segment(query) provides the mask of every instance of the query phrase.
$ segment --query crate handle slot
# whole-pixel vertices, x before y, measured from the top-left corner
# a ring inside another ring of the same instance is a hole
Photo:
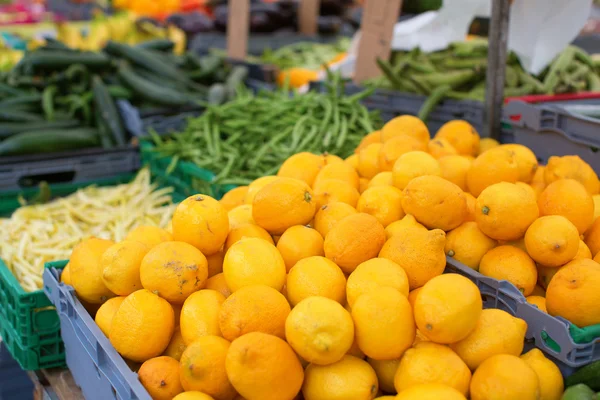
[[[37,186],[42,182],[45,182],[49,184],[70,183],[74,181],[76,174],[76,170],[71,170],[69,171],[63,171],[59,172],[42,174],[32,175],[27,175],[20,177],[18,183],[19,187],[24,188],[29,188]]]

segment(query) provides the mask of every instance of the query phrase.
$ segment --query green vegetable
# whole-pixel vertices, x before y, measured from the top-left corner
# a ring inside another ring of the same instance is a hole
[[[181,94],[174,90],[153,83],[135,74],[133,70],[124,64],[119,67],[118,75],[125,85],[142,97],[157,104],[172,106],[180,106],[191,103],[189,96]]]
[[[443,99],[451,90],[453,88],[449,85],[444,85],[436,88],[431,94],[422,106],[418,114],[418,118],[425,122],[426,122],[430,114],[433,110]]]
[[[565,386],[569,387],[578,384],[585,384],[589,386],[592,390],[600,391],[600,360],[591,363],[585,366],[578,370],[570,376],[565,380]]]
[[[141,48],[147,50],[153,50],[165,52],[169,53],[172,52],[176,44],[170,40],[166,39],[154,39],[152,40],[145,41],[136,45],[137,48]]]
[[[578,384],[567,388],[563,394],[561,400],[597,400],[596,394],[587,386],[583,384]]]
[[[36,69],[61,69],[66,68],[74,64],[80,64],[93,69],[99,69],[108,67],[110,63],[110,59],[106,54],[97,52],[81,52],[58,50],[38,50],[27,54],[22,61],[24,66]]]
[[[80,148],[93,147],[98,145],[98,130],[90,128],[81,128],[68,130],[63,129],[55,130],[38,130],[19,133],[8,138],[0,143],[0,156],[15,155],[35,153],[46,153]]]
[[[46,129],[51,129],[72,128],[81,124],[80,121],[74,120],[63,120],[51,122],[44,121],[27,123],[21,122],[0,122],[0,139],[2,139],[23,132]]]
[[[122,123],[120,115],[117,110],[117,108],[107,88],[99,76],[94,76],[92,79],[93,97],[96,106],[97,118],[103,121],[103,125],[106,126],[112,137],[112,141],[118,146],[124,146],[127,142],[125,130]]]
[[[246,184],[263,175],[275,174],[283,161],[292,155],[304,151],[319,153],[328,152],[345,157],[352,153],[364,135],[381,126],[381,122],[376,113],[370,113],[359,101],[370,92],[345,97],[338,94],[343,92],[338,83],[332,83],[327,93],[310,92],[303,95],[290,95],[287,91],[263,92],[255,95],[239,87],[236,99],[221,105],[212,105],[198,118],[190,119],[185,130],[167,138],[154,137],[155,149],[159,156],[176,158],[182,161],[189,161],[201,167],[210,169],[216,176],[214,183],[222,185],[233,184]]]
[[[0,109],[0,121],[26,122],[37,122],[45,120],[43,117],[37,114],[32,113],[13,109]]]

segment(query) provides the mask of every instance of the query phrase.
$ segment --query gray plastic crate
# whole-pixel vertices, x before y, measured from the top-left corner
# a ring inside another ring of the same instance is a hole
[[[0,190],[16,190],[36,186],[42,181],[50,183],[79,183],[118,175],[133,172],[139,169],[141,164],[138,146],[129,145],[125,147],[107,150],[101,148],[85,149],[69,152],[53,153],[49,154],[5,157],[0,158]]]
[[[43,274],[44,284],[44,291],[57,310],[61,325],[61,334],[65,344],[67,365],[71,372],[75,381],[82,391],[84,396],[87,400],[152,400],[150,396],[139,380],[137,374],[131,370],[124,360],[117,352],[75,295],[74,289],[60,282],[60,275],[67,261],[58,261],[47,264]]]
[[[550,156],[577,155],[589,164],[596,172],[600,174],[600,119],[585,116],[568,111],[563,105],[553,105],[547,104],[535,105],[520,101],[512,101],[505,106],[504,113],[504,121],[510,128],[506,133],[504,141],[522,144],[530,148],[536,155],[541,164],[546,164]]]
[[[373,93],[362,101],[365,106],[371,110],[379,110],[384,121],[388,121],[400,115],[417,115],[427,98],[426,96],[400,92],[392,90],[382,89],[376,89]],[[455,100],[449,99],[443,101],[436,106],[429,116],[427,125],[432,136],[436,133],[443,124],[449,121],[457,119],[467,120],[480,134],[483,134],[484,106],[481,102],[469,100]],[[352,84],[345,84],[345,94],[351,95],[365,90],[365,88]],[[322,82],[313,82],[310,86],[311,90],[325,91],[325,84]]]
[[[477,285],[481,292],[485,308],[496,308],[501,309],[516,317],[523,319],[527,322],[528,328],[526,335],[527,347],[538,347],[557,364],[565,377],[569,376],[579,368],[600,359],[600,324],[584,328],[578,328],[572,325],[566,319],[551,316],[526,301],[522,293],[511,283],[507,281],[501,281],[485,276],[448,256],[447,258],[446,272],[458,273],[470,279]],[[582,338],[583,343],[576,343],[574,337]]]

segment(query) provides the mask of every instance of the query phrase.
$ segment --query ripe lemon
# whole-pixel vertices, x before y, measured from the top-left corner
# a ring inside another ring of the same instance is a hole
[[[262,285],[244,287],[233,293],[221,305],[219,316],[219,326],[223,337],[231,341],[247,333],[257,331],[285,338],[285,322],[290,312],[290,307],[285,297],[278,291],[268,286]]]
[[[573,179],[560,179],[549,184],[540,195],[538,201],[541,216],[550,215],[560,215],[566,218],[575,225],[580,234],[584,234],[594,221],[594,212],[595,208],[593,198],[586,189],[580,182]]]
[[[428,151],[434,158],[439,159],[446,156],[454,155],[458,154],[457,150],[452,146],[448,140],[441,138],[436,138],[429,141],[428,146]]]
[[[472,194],[477,198],[487,187],[501,182],[514,183],[518,181],[520,174],[516,157],[515,152],[500,146],[487,151],[476,158],[467,174],[467,186]]]
[[[365,400],[370,400],[374,398],[378,391],[378,380],[374,370],[366,361],[352,356],[346,355],[339,361],[333,364],[323,365],[310,364],[306,369],[304,382],[302,388],[302,393],[305,400],[335,400],[342,399]]]
[[[346,297],[346,279],[340,268],[330,260],[324,257],[318,256],[302,259],[289,271],[286,288],[288,300],[293,307],[306,298],[313,296],[319,296],[331,299],[343,305]]]
[[[538,400],[540,395],[539,384],[539,380],[535,371],[516,355],[500,354],[491,357],[484,361],[474,373],[471,381],[470,390],[472,400],[504,400],[508,399],[531,400]]]
[[[231,229],[224,246],[224,253],[235,243],[245,238],[259,238],[264,240],[272,244],[274,244],[273,238],[271,236],[266,230],[259,226],[254,224],[244,224]],[[220,252],[219,252],[215,254],[224,254]],[[222,270],[222,264],[221,267]]]
[[[405,234],[401,234],[393,236],[386,242],[379,253],[379,257],[388,259],[395,262],[402,267],[408,276],[409,284],[409,289],[413,290],[422,286],[428,281],[434,277],[442,274],[446,265],[446,260],[444,252],[445,236],[444,231],[437,229],[430,231],[412,228],[406,230]]]
[[[481,138],[480,141],[480,146],[479,153],[477,154],[481,154],[486,151],[499,146],[500,145],[498,141],[492,138]]]
[[[430,140],[430,133],[425,123],[417,117],[409,115],[403,115],[394,118],[386,123],[381,130],[382,141],[385,142],[391,138],[397,136],[407,136],[416,139],[425,144]]]
[[[461,225],[466,219],[468,212],[465,196],[460,188],[456,185],[438,176],[427,175],[413,179],[408,183],[403,192],[402,203],[402,207],[407,214],[413,215],[418,222],[430,229],[441,229],[445,231],[451,230]]]
[[[441,169],[438,161],[431,155],[422,151],[413,151],[404,154],[398,158],[393,167],[392,172],[394,186],[402,190],[406,187],[411,180],[417,177],[427,175],[432,175],[441,176]]]
[[[208,279],[204,288],[214,290],[222,294],[226,298],[231,295],[231,291],[227,285],[223,272],[216,275]]]
[[[174,240],[188,243],[200,250],[205,256],[218,252],[223,245],[227,237],[229,230],[229,222],[228,213],[224,206],[212,197],[204,195],[195,195],[187,198],[178,205],[175,211],[172,219]]]
[[[519,171],[519,181],[527,183],[531,182],[536,172],[538,167],[538,163],[537,159],[535,155],[530,149],[525,146],[518,144],[506,144],[501,146],[510,151],[514,152],[516,159],[517,164]]]
[[[109,298],[115,295],[107,288],[102,279],[102,265],[101,263],[102,255],[115,243],[111,241],[92,237],[81,242],[73,249],[69,263],[69,277],[77,295],[81,299],[92,304],[101,304]]]
[[[481,293],[475,284],[469,279],[457,274],[445,274],[433,278],[422,287],[415,301],[414,310],[415,319],[418,329],[431,341],[444,344],[454,343],[467,337],[475,328],[482,312],[482,304]]]
[[[406,215],[405,217],[398,221],[393,222],[385,228],[386,239],[390,239],[392,236],[403,233],[406,229],[415,228],[420,229],[424,232],[428,230],[423,225],[416,221],[413,215]]]
[[[442,399],[447,400],[467,400],[460,392],[453,388],[442,384],[432,383],[428,384],[425,384],[413,386],[402,392],[395,397],[396,400],[438,400]]]
[[[199,289],[203,288],[208,275],[208,266],[206,258],[197,248],[185,242],[164,242],[156,246],[145,255],[140,266],[140,277],[143,287],[159,295],[168,301],[177,304],[183,303],[188,296]]]
[[[585,238],[584,240],[586,244],[591,252],[592,256],[596,257],[595,256],[600,253],[600,218],[597,218],[595,221],[585,234]]]
[[[173,240],[172,234],[158,227],[154,226],[140,226],[135,228],[128,233],[124,240],[127,241],[135,241],[140,242],[146,245],[150,249],[159,244],[163,242],[169,241]]]
[[[400,363],[400,358],[395,359],[391,360],[377,360],[369,358],[367,360],[368,362],[374,370],[377,376],[380,390],[386,393],[396,393],[396,390],[394,386],[394,378],[397,370]]]
[[[542,265],[549,267],[558,267],[565,264],[574,259],[579,249],[579,234],[576,227],[567,218],[557,215],[539,217],[528,229],[525,235],[525,243],[528,253],[534,260]]]
[[[228,212],[234,208],[244,204],[244,200],[246,195],[248,191],[248,186],[240,186],[231,190],[224,194],[224,195],[219,201],[225,208]]]
[[[325,165],[325,158],[308,152],[302,152],[291,156],[282,164],[277,174],[278,177],[296,178],[303,181],[308,185],[312,187],[315,179],[319,172]]]
[[[112,320],[114,316],[118,310],[120,306],[126,297],[124,295],[119,297],[115,297],[108,300],[103,304],[101,305],[96,313],[94,320],[104,335],[108,337],[112,324]]]
[[[174,332],[172,336],[171,340],[169,344],[163,353],[164,356],[170,357],[178,361],[180,361],[182,353],[186,349],[186,345],[184,341],[179,327],[177,327]]]
[[[539,216],[539,210],[535,197],[527,190],[521,186],[505,182],[501,182],[490,186],[483,190],[477,199],[475,207],[475,219],[481,231],[492,239],[508,241],[517,240],[523,237],[526,231],[529,227]]]
[[[373,143],[381,143],[382,141],[382,135],[380,130],[376,130],[376,131],[371,132],[365,136],[364,136],[355,150],[355,154],[369,145]]]
[[[252,216],[252,204],[245,204],[234,208],[228,212],[229,228],[231,230],[242,225],[249,224],[256,224]]]
[[[324,256],[324,240],[320,233],[316,230],[302,225],[297,225],[289,228],[282,234],[277,244],[277,248],[282,256],[286,266],[288,273],[292,267],[299,261],[306,258],[314,256]]]
[[[189,392],[184,392],[179,394],[172,399],[174,400],[215,400],[214,398],[206,394],[196,391],[187,391]]]
[[[547,359],[539,349],[535,348],[519,357],[532,368],[538,377],[540,386],[540,400],[557,400],[561,399],[564,389],[564,384],[562,375],[558,367],[551,360]]]
[[[373,216],[385,227],[394,222],[399,220],[405,216],[401,203],[403,195],[402,191],[392,186],[379,186],[368,189],[362,193],[357,204],[357,212],[366,213]]]
[[[600,190],[600,182],[597,175],[588,163],[582,160],[579,156],[573,155],[561,156],[553,156],[549,158],[544,173],[545,184],[549,185],[553,182],[562,179],[573,179],[579,181],[591,195],[599,194]]]
[[[458,155],[449,155],[439,158],[438,160],[441,170],[441,177],[457,185],[463,191],[468,191],[466,177],[468,172],[472,165],[472,161],[466,157]]]
[[[529,296],[535,287],[537,280],[537,271],[535,263],[527,253],[517,247],[511,246],[499,246],[487,252],[483,257],[480,264],[479,271],[482,274],[500,280],[506,280],[512,283],[522,292],[524,296]]]
[[[313,218],[316,211],[316,205],[311,188],[305,182],[291,178],[280,178],[263,187],[256,195],[252,204],[252,215],[256,224],[267,230],[270,234],[281,235],[288,228],[295,225],[304,225],[310,222]]]
[[[370,180],[368,186],[369,188],[373,187],[382,186],[393,186],[393,180],[392,173],[391,171],[387,171],[385,172],[381,172],[379,173]]]
[[[338,180],[343,181],[347,183],[354,188],[358,190],[359,186],[359,176],[356,170],[345,162],[340,163],[335,162],[333,163],[329,163],[322,168],[315,179],[313,186],[315,189],[321,181],[328,180]]]
[[[417,385],[429,383],[437,383],[446,385],[455,389],[466,396],[468,393],[471,376],[471,372],[468,367],[464,362],[456,353],[446,346],[430,342],[421,342],[405,352],[401,359],[394,381],[396,390],[400,393],[409,388]]]
[[[252,332],[238,338],[231,343],[226,358],[226,370],[229,380],[238,393],[248,400],[270,400],[293,399],[299,392],[302,386],[304,375],[301,363],[291,347],[284,341],[278,337],[259,332]]]
[[[377,256],[385,241],[385,232],[383,226],[378,222],[376,218],[368,214],[362,213],[358,213],[345,218],[338,223],[330,230],[325,238],[324,245],[324,251],[326,256],[340,267],[342,271],[348,274],[354,271],[359,264],[365,261]]]
[[[313,226],[321,235],[324,238],[337,223],[346,217],[357,213],[355,208],[346,203],[340,202],[334,202],[321,206],[318,210],[314,218],[314,222]]]
[[[383,287],[378,290],[366,293],[358,297],[352,308],[352,317],[354,321],[357,341],[360,349],[370,358],[381,360],[388,360],[400,357],[404,351],[412,345],[415,337],[415,326],[412,309],[406,297],[397,290],[390,287]]]
[[[437,132],[434,139],[445,139],[462,155],[469,155],[474,156],[479,153],[480,145],[480,138],[478,133],[473,126],[466,121],[462,120],[453,120],[445,123]]]
[[[358,152],[358,164],[356,170],[360,176],[365,178],[370,179],[380,172],[379,160],[379,156],[383,145],[382,143],[373,143]]]
[[[225,297],[220,293],[213,290],[204,289],[194,293],[187,298],[182,307],[180,318],[180,327],[184,342],[188,345],[201,336],[214,335],[220,336],[221,332],[219,326],[219,316],[221,305],[225,301]]]
[[[138,378],[151,397],[157,400],[170,400],[184,390],[180,382],[179,367],[179,363],[171,357],[163,356],[148,359],[143,363],[138,371]]]
[[[539,296],[529,295],[531,296],[526,297],[527,302],[534,305],[542,311],[546,313],[547,313],[546,302],[546,301],[545,297]]]
[[[314,195],[317,209],[319,209],[326,205],[337,202],[345,203],[354,208],[356,206],[360,196],[360,192],[349,183],[338,179],[326,179],[320,181],[314,185]]]
[[[382,287],[391,287],[397,290],[405,296],[408,296],[409,290],[408,278],[405,271],[399,265],[392,261],[384,258],[374,258],[360,264],[349,276],[346,286],[346,295],[349,306],[352,307],[358,298],[363,294],[378,290]]]
[[[491,357],[498,354],[510,354],[515,356],[519,356],[523,350],[525,335],[527,328],[527,323],[523,320],[512,316],[506,312],[498,309],[486,309],[481,312],[480,317],[474,330],[464,339],[456,343],[451,344],[450,348],[455,351],[468,366],[472,370],[476,370],[482,362]],[[501,336],[497,332],[502,332]]]
[[[173,309],[169,303],[146,289],[141,289],[127,296],[113,317],[109,335],[110,342],[121,355],[133,361],[142,362],[162,354],[167,347],[174,331],[174,314]]]
[[[265,284],[264,285],[270,286],[279,291],[282,289],[286,279],[286,269],[284,261],[282,257],[274,245],[258,238],[248,238],[235,243],[226,254],[224,259],[223,270],[227,286],[234,292],[245,286]]]
[[[478,271],[481,260],[486,253],[497,245],[497,242],[484,234],[479,228],[475,222],[466,222],[446,234],[445,252],[447,256],[451,257],[473,269]]]
[[[586,259],[579,259],[571,262],[558,270],[548,285],[546,295],[546,306],[550,315],[563,317],[579,327],[584,327],[600,323],[600,294],[598,290],[600,283],[600,264],[592,260]]]
[[[574,258],[575,259],[592,259],[591,251],[590,250],[588,246],[581,240],[579,240],[579,246],[578,251]]]
[[[248,205],[252,205],[252,204],[257,193],[264,187],[278,179],[278,176],[266,176],[258,178],[249,184],[247,193],[244,199],[244,204]]]
[[[409,136],[403,135],[401,136],[396,136],[389,139],[384,143],[379,153],[379,170],[385,172],[390,172],[390,177],[395,163],[403,154],[414,151],[427,151],[427,143],[421,141],[415,138]]]
[[[313,364],[324,365],[332,364],[342,359],[351,347],[354,340],[354,329],[352,317],[339,303],[328,298],[314,296],[303,300],[295,306],[285,322],[285,335],[288,342],[300,357]]]
[[[207,394],[217,399],[229,400],[233,400],[236,395],[235,390],[228,380],[225,364],[228,351],[231,343],[222,337],[214,336],[204,336],[198,338],[188,346],[181,356],[179,371],[182,386],[185,391],[199,391]]]

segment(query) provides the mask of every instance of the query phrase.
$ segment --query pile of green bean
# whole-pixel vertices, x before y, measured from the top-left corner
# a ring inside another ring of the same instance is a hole
[[[445,50],[426,54],[416,49],[409,52],[394,52],[388,61],[379,59],[378,63],[384,75],[368,82],[368,85],[383,88],[391,88],[406,92],[434,96],[438,98],[469,99],[483,101],[485,94],[488,44],[487,40],[475,40],[467,42],[455,43]],[[592,58],[583,50],[574,46],[569,46],[540,74],[536,76],[530,74],[523,69],[517,57],[511,53],[508,58],[505,85],[505,97],[513,97],[534,94],[547,94],[570,93],[585,91],[600,91],[600,80]]]
[[[329,153],[345,157],[350,155],[365,135],[381,126],[381,121],[378,112],[369,112],[359,101],[371,93],[366,91],[350,96],[339,95],[344,92],[340,79],[330,80],[326,93],[312,92],[302,95],[291,95],[284,89],[274,92],[262,92],[256,95],[242,88],[236,99],[222,105],[211,106],[199,117],[188,121],[187,129],[163,139],[154,134],[155,150],[160,156],[173,157],[173,165],[180,160],[190,161],[217,174],[214,183],[225,185],[246,185],[258,177],[275,174],[283,162],[290,156],[299,152]]]

